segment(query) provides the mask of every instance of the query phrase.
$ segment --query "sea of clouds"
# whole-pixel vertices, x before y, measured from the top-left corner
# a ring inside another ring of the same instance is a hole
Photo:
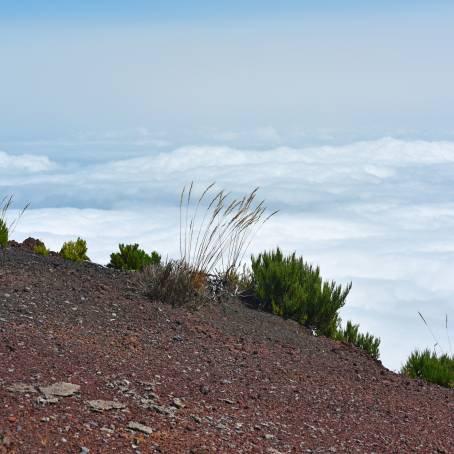
[[[0,195],[15,193],[16,208],[27,202],[32,203],[13,234],[13,238],[21,240],[29,236],[41,238],[52,250],[58,250],[64,241],[80,236],[87,239],[91,260],[105,264],[119,243],[140,243],[146,250],[157,249],[163,256],[179,257],[179,196],[184,185],[193,180],[196,184],[196,193],[212,182],[239,197],[260,186],[259,198],[264,199],[270,210],[281,210],[261,230],[249,249],[251,253],[279,246],[287,252],[295,251],[308,261],[320,265],[323,277],[345,284],[352,281],[353,287],[341,316],[344,320],[351,319],[382,339],[381,356],[385,366],[397,370],[414,347],[432,347],[435,341],[417,315],[418,310],[425,316],[443,349],[449,352],[449,344],[444,326],[446,316],[454,318],[454,142],[405,141],[386,138],[340,146],[323,146],[300,148],[281,147],[265,150],[256,150],[222,146],[189,146],[145,151],[128,159],[117,159],[107,153],[95,160],[75,152],[63,154],[42,152],[26,154],[6,149],[0,152]],[[450,324],[451,338],[454,324]]]

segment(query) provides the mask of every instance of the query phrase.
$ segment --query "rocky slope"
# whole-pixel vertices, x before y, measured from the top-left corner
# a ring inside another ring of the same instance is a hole
[[[247,307],[237,301],[209,306],[194,313],[146,300],[136,289],[129,275],[88,263],[76,264],[54,257],[44,258],[18,246],[9,250],[6,263],[0,266],[0,453],[238,453],[395,452],[454,453],[454,391],[394,374],[352,346],[313,336],[295,323]]]

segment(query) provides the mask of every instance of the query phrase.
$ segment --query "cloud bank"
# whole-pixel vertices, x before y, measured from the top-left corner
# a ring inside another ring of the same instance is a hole
[[[187,146],[168,151],[157,148],[142,156],[119,160],[108,156],[101,161],[82,163],[75,155],[52,161],[44,155],[27,155],[0,153],[0,193],[15,192],[17,205],[30,201],[32,206],[13,234],[19,240],[31,235],[42,238],[52,249],[59,249],[63,241],[80,235],[88,240],[90,258],[104,264],[119,242],[138,242],[147,249],[158,249],[163,255],[178,256],[178,210],[179,194],[184,184],[194,179],[199,190],[213,181],[237,197],[260,185],[260,195],[271,209],[281,210],[261,231],[250,249],[255,253],[278,245],[288,252],[295,250],[309,261],[321,265],[322,276],[344,283],[353,281],[353,288],[342,314],[343,318],[359,322],[364,330],[368,330],[382,338],[382,357],[385,365],[397,370],[412,348],[431,346],[434,342],[416,314],[420,310],[429,321],[445,347],[443,324],[445,313],[453,317],[454,270],[454,142],[403,141],[386,138],[376,141],[360,142],[344,146],[329,146],[298,149],[282,147],[261,151],[221,146]]]

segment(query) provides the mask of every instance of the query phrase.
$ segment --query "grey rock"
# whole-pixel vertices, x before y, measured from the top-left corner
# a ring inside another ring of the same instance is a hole
[[[53,396],[45,397],[39,396],[36,401],[39,404],[44,405],[49,404],[53,404],[58,403],[59,399],[57,397]]]
[[[64,397],[69,397],[80,391],[80,385],[69,383],[63,382],[59,382],[46,387],[40,387],[39,390],[45,395],[46,399],[51,398],[55,396]]]
[[[136,431],[141,432],[148,435],[152,434],[153,430],[151,427],[147,426],[137,422],[132,421],[130,422],[129,422],[127,428]]]
[[[164,415],[173,417],[175,414],[176,409],[175,407],[171,407],[161,406],[156,404],[152,404],[149,408],[154,409],[156,412]]]
[[[185,405],[183,403],[180,398],[174,398],[172,401],[174,406],[179,409],[184,408]]]
[[[117,401],[97,400],[88,401],[91,410],[99,412],[122,409],[126,408],[126,405],[122,403]]]
[[[36,389],[32,385],[23,383],[16,383],[7,388],[8,391],[20,393],[37,393]]]

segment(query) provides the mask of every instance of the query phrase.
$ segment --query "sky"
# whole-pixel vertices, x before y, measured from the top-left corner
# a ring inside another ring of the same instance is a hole
[[[416,313],[421,310],[446,350],[445,313],[454,318],[452,296],[454,199],[454,113],[453,6],[448,1],[376,2],[344,1],[155,2],[143,1],[0,1],[0,194],[15,193],[16,206],[32,203],[13,235],[17,240],[36,235],[57,251],[63,242],[80,235],[88,240],[90,258],[104,264],[119,242],[136,242],[170,256],[178,256],[178,200],[183,184],[193,180],[201,188],[212,182],[239,196],[258,186],[270,209],[280,211],[260,233],[251,247],[251,253],[279,246],[289,252],[295,250],[307,260],[320,265],[323,277],[354,286],[341,315],[382,338],[382,361],[387,367],[398,369],[412,348],[431,346],[435,343]]]

